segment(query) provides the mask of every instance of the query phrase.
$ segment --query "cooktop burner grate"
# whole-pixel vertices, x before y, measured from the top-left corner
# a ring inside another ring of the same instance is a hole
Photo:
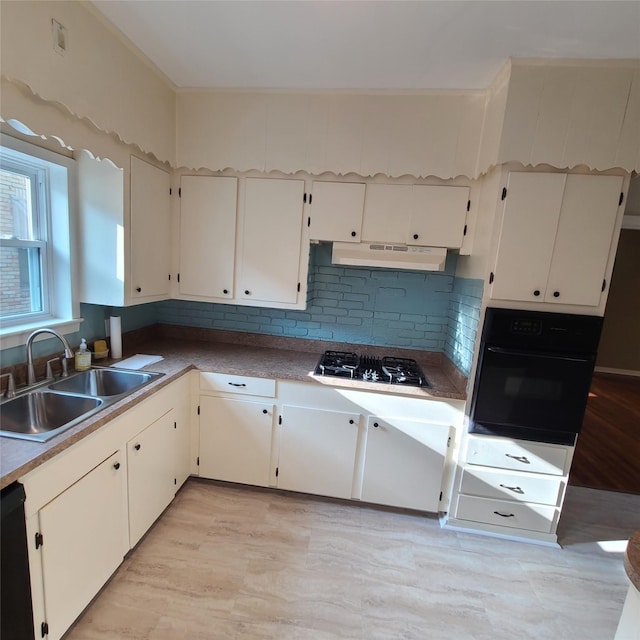
[[[427,387],[431,386],[416,361],[412,359],[391,357],[376,357],[367,355],[361,356],[353,352],[327,351],[321,356],[315,370],[316,374],[321,375],[339,377],[365,381],[417,387]]]

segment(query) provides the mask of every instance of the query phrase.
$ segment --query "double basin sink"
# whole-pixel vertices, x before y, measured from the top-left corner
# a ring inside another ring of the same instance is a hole
[[[160,373],[135,371],[106,368],[92,368],[55,381],[46,381],[37,387],[26,391],[14,398],[0,403],[0,435],[10,437],[43,442],[48,440],[153,381],[164,374]]]

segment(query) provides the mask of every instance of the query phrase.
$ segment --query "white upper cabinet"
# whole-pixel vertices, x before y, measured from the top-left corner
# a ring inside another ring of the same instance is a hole
[[[180,245],[180,268],[178,280],[178,297],[184,299],[210,301],[252,306],[269,306],[279,308],[296,308],[304,305],[306,298],[306,272],[309,254],[303,250],[303,213],[304,181],[298,180],[197,176],[183,176],[181,180]]]
[[[78,155],[78,193],[79,215],[77,232],[79,301],[88,303],[115,306],[124,306],[167,299],[170,288],[171,234],[170,173],[135,157],[131,156],[130,187],[130,209],[127,217],[125,203],[125,172],[109,161],[95,158],[85,151]]]
[[[236,296],[239,301],[261,303],[277,303],[283,305],[295,305],[303,296],[301,274],[303,260],[306,265],[307,255],[301,257],[304,181],[298,180],[247,178],[245,184],[244,205],[240,213],[238,246],[236,260]]]
[[[367,184],[362,230],[362,241],[367,242],[380,242],[452,248],[461,248],[469,200],[469,187],[414,185]]]
[[[131,165],[131,298],[141,302],[167,298],[169,294],[170,284],[171,240],[171,214],[170,195],[171,179],[170,174],[132,155]]]
[[[314,240],[352,242],[360,242],[365,194],[365,184],[357,183],[313,182],[312,187],[309,223],[310,238]]]
[[[615,176],[574,175],[523,172],[509,174],[505,195],[499,240],[490,293],[493,299],[546,302],[579,305],[598,306],[600,301],[615,232],[618,227],[623,178]]]
[[[194,176],[182,176],[180,191],[180,255],[179,292],[181,296],[194,296],[200,298],[233,298],[234,270],[236,233],[237,191],[238,178],[228,177]]]

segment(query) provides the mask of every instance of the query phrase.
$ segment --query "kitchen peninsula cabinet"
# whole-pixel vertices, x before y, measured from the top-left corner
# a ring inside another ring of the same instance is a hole
[[[362,229],[362,241],[405,244],[419,246],[431,246],[449,248],[460,248],[463,242],[466,218],[469,205],[469,187],[454,186],[367,184]]]
[[[353,183],[323,182],[315,181],[312,185],[310,208],[309,227],[310,238],[314,240],[325,241],[360,242],[365,194],[365,183]]]
[[[434,424],[422,421],[413,421],[401,418],[368,416],[361,500],[368,502],[433,512],[439,511],[440,494],[447,451],[453,435],[453,428],[447,424]]]
[[[222,298],[232,299],[234,295],[234,273],[238,179],[230,177],[195,176],[182,176],[180,190],[180,211],[179,276],[178,289],[181,297],[192,296],[199,299]]]
[[[598,306],[607,284],[606,278],[622,214],[621,196],[623,189],[623,178],[618,176],[584,175],[549,173],[510,172],[501,199],[501,224],[496,257],[490,279],[490,298],[495,299],[562,304]]]
[[[354,475],[361,414],[306,407],[284,405],[281,409],[281,420],[279,428],[279,454],[277,470],[277,484],[278,488],[312,494],[349,499],[353,493]]]
[[[46,620],[36,637],[46,637],[50,640],[58,640],[66,631],[120,564],[127,550],[122,533],[126,525],[126,514],[122,498],[126,483],[126,468],[123,451],[117,451],[40,510],[37,544],[41,551],[43,591],[46,608]]]
[[[170,173],[132,155],[128,173],[112,164],[109,160],[98,159],[83,151],[78,154],[77,167],[79,216],[77,225],[78,297],[80,302],[113,306],[125,306],[168,299],[170,288],[171,224],[170,189]],[[129,175],[129,190],[125,187]],[[129,203],[124,202],[129,193]]]

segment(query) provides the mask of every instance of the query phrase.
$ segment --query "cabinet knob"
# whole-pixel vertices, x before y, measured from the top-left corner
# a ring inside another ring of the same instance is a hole
[[[378,428],[379,427],[379,423],[378,422],[374,422],[373,425],[374,428]]]
[[[228,289],[224,289],[223,291],[223,295],[224,293],[225,295],[229,293]]]
[[[248,290],[246,290],[244,291],[245,295],[251,295],[251,292]]]
[[[263,409],[262,413],[265,414],[269,413],[268,412],[268,411],[267,409]]]
[[[136,290],[136,292],[141,293],[142,290],[141,287],[137,287]]]
[[[357,233],[356,231],[352,231],[351,233],[351,237],[356,237]]]
[[[554,291],[553,294],[554,297],[557,298],[560,296],[560,292],[558,291]]]
[[[350,419],[349,422],[349,424],[354,424],[354,420],[352,419]]]
[[[413,234],[413,239],[416,240],[420,237],[419,236],[418,234]]]
[[[117,470],[119,469],[121,465],[120,464],[119,462],[116,462],[113,466],[114,469]]]
[[[138,444],[134,445],[134,449],[138,451],[139,450],[141,449],[141,445],[140,443],[136,443]]]
[[[533,295],[537,297],[540,296],[540,290],[536,290],[538,289],[534,290]]]

